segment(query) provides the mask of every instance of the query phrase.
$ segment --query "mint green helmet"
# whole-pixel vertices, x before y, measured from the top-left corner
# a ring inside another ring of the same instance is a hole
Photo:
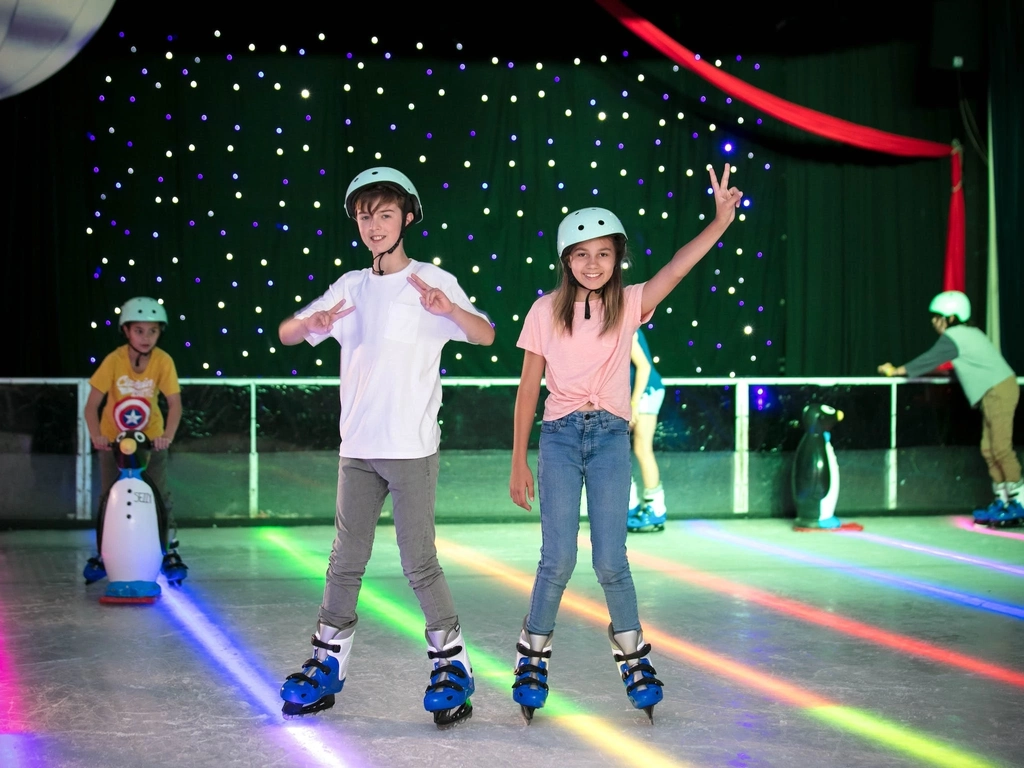
[[[361,172],[350,182],[345,197],[345,208],[349,218],[355,219],[354,200],[355,194],[365,187],[377,184],[389,185],[397,188],[410,197],[411,209],[414,215],[413,224],[423,219],[423,213],[418,192],[409,178],[401,172],[393,168],[387,167],[374,167]]]
[[[557,253],[560,258],[567,247],[590,239],[619,234],[626,238],[625,230],[621,222],[615,214],[604,208],[591,207],[575,211],[567,215],[559,225],[557,233]]]
[[[148,297],[135,297],[128,300],[121,308],[119,320],[119,328],[130,322],[156,322],[166,325],[168,321],[168,317],[165,308],[155,299]]]
[[[956,316],[960,322],[967,322],[971,315],[971,304],[969,298],[963,293],[959,291],[944,291],[933,298],[929,306],[929,311],[944,317]]]

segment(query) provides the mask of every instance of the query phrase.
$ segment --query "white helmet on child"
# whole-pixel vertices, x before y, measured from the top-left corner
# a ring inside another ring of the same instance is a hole
[[[119,321],[119,328],[130,322],[156,322],[166,325],[168,321],[167,313],[164,307],[155,299],[148,297],[135,297],[130,299],[121,307]]]
[[[969,298],[963,293],[959,291],[944,291],[933,298],[929,306],[929,311],[944,317],[956,316],[960,322],[967,322],[971,315],[971,304]]]
[[[567,215],[559,225],[557,233],[557,253],[560,258],[566,248],[586,240],[618,234],[626,237],[624,228],[618,217],[610,211],[603,208],[592,207],[575,211]]]
[[[413,224],[423,219],[423,213],[418,192],[409,178],[401,172],[393,168],[387,167],[374,167],[361,172],[351,181],[346,192],[345,201],[345,208],[349,218],[355,219],[354,198],[357,192],[366,187],[377,184],[383,184],[396,187],[409,196],[411,204],[411,210],[414,215]]]

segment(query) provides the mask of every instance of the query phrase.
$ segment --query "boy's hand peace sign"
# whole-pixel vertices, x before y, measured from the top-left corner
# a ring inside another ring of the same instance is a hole
[[[330,310],[318,311],[303,320],[304,327],[308,333],[322,334],[329,333],[337,321],[355,310],[354,306],[343,308],[347,301],[343,299]]]
[[[448,316],[454,311],[454,305],[442,290],[430,286],[414,273],[407,278],[409,283],[419,292],[421,304],[428,312],[435,315]]]
[[[735,219],[735,209],[739,207],[743,193],[735,187],[729,187],[730,171],[730,166],[726,163],[720,183],[713,168],[709,166],[710,180],[714,195],[716,207],[716,220],[728,225]]]

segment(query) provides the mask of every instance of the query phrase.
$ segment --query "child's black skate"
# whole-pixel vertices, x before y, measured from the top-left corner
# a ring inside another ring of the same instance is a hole
[[[105,566],[100,556],[97,555],[89,558],[83,571],[83,576],[86,586],[106,578],[107,574]]]
[[[471,717],[473,708],[469,697],[475,692],[475,685],[472,670],[459,625],[449,630],[429,630],[425,632],[428,646],[428,657],[434,662],[429,684],[424,694],[424,708],[433,714],[435,725],[440,729],[448,729]]]
[[[169,543],[167,551],[163,558],[161,566],[161,572],[172,586],[180,586],[182,582],[187,576],[188,567],[183,561],[177,551],[178,542],[174,540]]]
[[[318,630],[310,640],[315,649],[312,657],[304,662],[302,672],[288,675],[281,689],[281,696],[285,703],[282,708],[283,717],[289,719],[316,713],[331,708],[335,703],[335,695],[342,690],[346,676],[349,657],[353,641],[354,627],[342,630],[320,623]]]
[[[529,634],[525,620],[517,646],[517,662],[514,671],[516,679],[512,686],[514,701],[520,705],[522,715],[527,725],[531,723],[535,710],[544,706],[549,690],[547,681],[551,652],[551,640],[553,632],[546,635]]]
[[[642,631],[631,631],[615,633],[609,624],[608,633],[617,669],[625,685],[628,698],[635,708],[644,710],[653,725],[653,707],[663,699],[663,683],[655,677],[656,671],[650,664],[646,656],[651,650],[651,645],[644,643]]]

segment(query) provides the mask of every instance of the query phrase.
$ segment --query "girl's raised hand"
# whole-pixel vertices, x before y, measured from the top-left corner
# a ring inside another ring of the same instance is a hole
[[[325,310],[316,312],[303,320],[306,331],[310,333],[320,334],[329,333],[337,321],[355,310],[354,306],[343,308],[346,303],[346,299],[342,299],[337,305],[330,310]]]
[[[414,273],[407,278],[409,283],[419,292],[421,304],[430,314],[445,316],[450,315],[454,309],[454,305],[442,290],[430,286]]]
[[[710,180],[714,195],[716,207],[716,220],[730,225],[735,217],[735,209],[739,207],[743,193],[735,187],[729,187],[730,165],[726,163],[720,183],[713,168],[709,167]]]

